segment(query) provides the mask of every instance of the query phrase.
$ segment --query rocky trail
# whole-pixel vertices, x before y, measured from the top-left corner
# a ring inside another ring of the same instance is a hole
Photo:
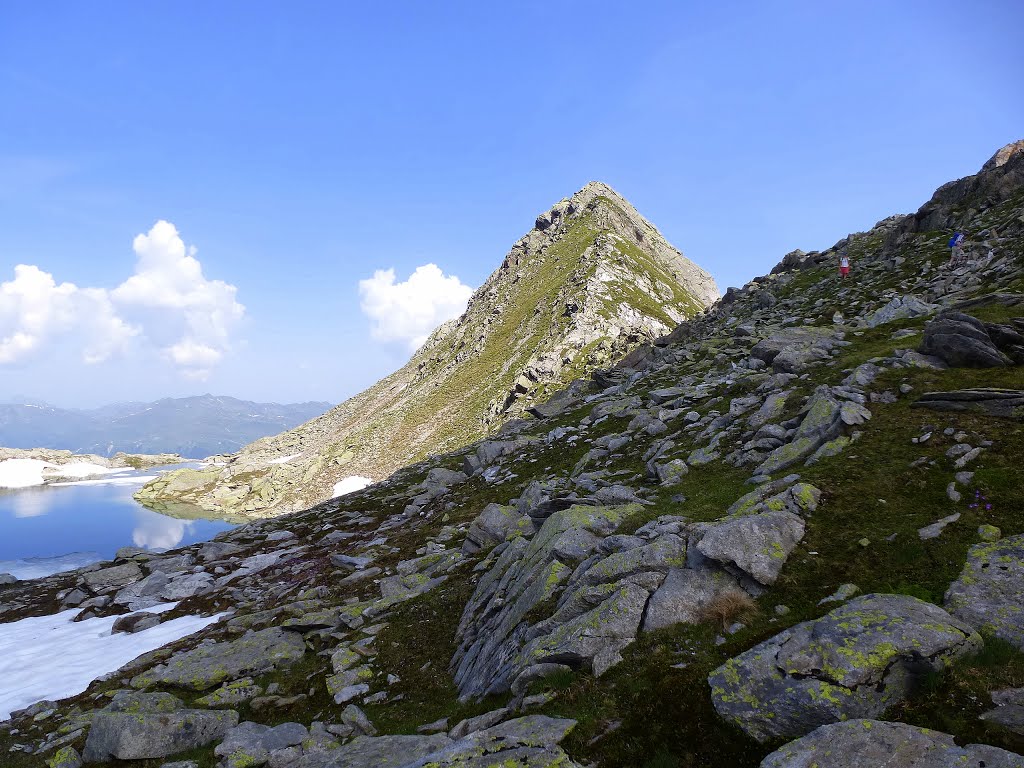
[[[156,767],[569,766],[1024,766],[1024,405],[1024,142],[970,177],[944,186],[916,214],[891,218],[820,253],[789,253],[772,273],[728,293],[712,308],[549,399],[482,441],[402,468],[374,486],[306,509],[239,527],[211,541],[162,554],[126,549],[111,563],[0,588],[0,622],[74,609],[82,620],[118,614],[118,631],[142,634],[182,616],[220,616],[220,620],[105,675],[69,699],[38,702],[13,713],[0,732],[5,765],[77,766],[81,761]],[[953,226],[972,234],[967,263],[950,269],[946,241]],[[835,266],[840,252],[852,255],[853,275],[841,283]]]

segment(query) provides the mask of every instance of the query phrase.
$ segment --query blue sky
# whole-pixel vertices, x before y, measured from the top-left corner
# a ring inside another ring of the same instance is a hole
[[[765,273],[789,250],[822,248],[893,213],[915,210],[941,183],[976,171],[1000,146],[1024,136],[1024,49],[1018,41],[1024,7],[1018,0],[963,2],[622,3],[566,0],[560,3],[128,2],[5,4],[0,19],[0,402],[18,394],[73,407],[208,392],[275,401],[344,400],[402,364],[425,322],[449,312],[492,271],[540,212],[594,178],[612,184],[724,289]]]

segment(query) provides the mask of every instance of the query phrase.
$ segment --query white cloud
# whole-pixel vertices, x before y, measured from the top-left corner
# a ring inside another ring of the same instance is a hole
[[[173,224],[160,219],[147,234],[137,235],[132,244],[138,258],[135,274],[111,292],[112,301],[124,311],[142,318],[148,334],[162,349],[164,355],[192,377],[203,378],[212,366],[219,362],[229,347],[231,332],[244,315],[245,309],[236,299],[237,288],[223,281],[205,279],[194,247],[187,248]]]
[[[79,349],[83,362],[97,364],[126,351],[133,340],[153,345],[188,378],[204,378],[230,347],[232,334],[246,309],[236,299],[237,288],[223,281],[205,279],[194,247],[186,247],[173,224],[162,220],[132,242],[137,258],[135,273],[112,290],[98,287],[81,288],[70,282],[57,283],[53,275],[33,265],[16,265],[13,280],[0,283],[0,365],[20,363],[58,341],[70,342]]]
[[[419,266],[405,282],[396,283],[394,269],[376,270],[373,277],[359,281],[360,303],[361,309],[373,322],[371,333],[373,338],[383,341],[405,341],[413,351],[423,344],[431,332],[442,323],[458,316],[464,311],[473,291],[455,276],[447,276],[433,263]]]
[[[100,362],[121,351],[138,330],[117,316],[105,290],[89,288],[81,289],[72,283],[65,282],[58,285],[52,275],[35,266],[20,264],[15,267],[13,280],[0,284],[0,365],[19,362],[57,337],[72,335],[77,337],[82,348],[82,359],[88,363]]]

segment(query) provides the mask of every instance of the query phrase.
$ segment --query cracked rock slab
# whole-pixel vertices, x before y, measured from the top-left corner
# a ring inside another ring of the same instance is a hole
[[[759,741],[803,736],[819,726],[851,718],[876,717],[909,695],[920,675],[943,670],[952,660],[981,649],[981,638],[971,627],[932,604],[908,596],[871,594],[850,601],[819,619],[796,625],[725,663],[709,676],[714,706],[720,715]]]
[[[291,664],[299,660],[305,652],[305,643],[300,635],[276,627],[245,634],[237,640],[211,643],[173,656],[165,663],[132,678],[131,685],[137,689],[159,684],[200,691],[212,688],[222,683],[249,675],[260,674]]]
[[[945,596],[945,605],[954,616],[980,631],[992,634],[1024,650],[1024,534],[974,546],[968,553],[967,561],[959,577],[950,587]]]
[[[770,585],[775,582],[791,552],[803,537],[805,530],[804,521],[797,515],[787,511],[770,511],[762,513],[740,516],[716,525],[706,532],[696,548],[706,557],[726,565],[733,565],[762,584]]]
[[[823,726],[804,737],[788,744],[767,756],[760,764],[761,768],[861,768],[962,768],[984,766],[988,768],[1024,768],[1024,759],[1019,755],[986,745],[957,746],[952,736],[932,730],[899,723],[858,719]]]
[[[185,709],[181,701],[166,693],[147,694],[130,692],[118,694],[110,705],[96,714],[92,721],[83,754],[84,762],[105,762],[113,759],[128,760],[164,757],[220,740],[239,720],[238,712]]]
[[[740,591],[741,587],[735,577],[716,567],[704,567],[694,569],[672,568],[661,586],[652,595],[644,615],[643,630],[650,631],[680,623],[699,623],[706,606],[720,594]]]

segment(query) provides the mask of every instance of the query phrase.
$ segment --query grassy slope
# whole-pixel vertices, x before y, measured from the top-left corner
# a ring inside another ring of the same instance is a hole
[[[713,710],[706,678],[717,665],[789,626],[828,612],[818,601],[849,581],[863,591],[904,592],[937,603],[960,570],[980,524],[997,525],[1005,536],[1024,533],[1023,423],[967,414],[944,414],[909,407],[913,398],[924,391],[972,386],[1024,387],[1024,367],[995,370],[887,371],[870,389],[913,388],[911,394],[889,404],[871,404],[873,419],[859,428],[863,436],[842,455],[796,472],[823,490],[822,502],[777,583],[758,601],[760,610],[744,629],[716,645],[717,625],[677,626],[642,636],[623,653],[624,661],[599,679],[585,673],[555,676],[533,686],[557,694],[543,711],[580,720],[565,745],[576,760],[614,767],[755,766],[775,745],[759,745],[724,723]],[[446,668],[455,647],[455,627],[478,576],[467,565],[432,593],[399,607],[378,640],[377,671],[402,677],[390,690],[404,699],[365,709],[383,733],[412,733],[416,726],[447,715],[452,721],[504,704],[503,699],[461,705]],[[961,743],[983,742],[1024,753],[1024,738],[982,723],[976,716],[989,707],[989,690],[1024,685],[1024,654],[990,639],[982,655],[961,662],[946,674],[929,679],[913,699],[888,717],[953,733]],[[801,272],[774,291],[781,300],[798,296],[808,310],[800,314],[827,322],[837,310],[854,317],[868,302],[946,260],[944,232],[921,233],[903,247],[904,264],[880,274],[861,269],[840,289],[832,264]],[[590,446],[556,442],[521,454],[509,467],[517,476],[513,482],[490,486],[477,477],[453,490],[444,509],[436,508],[388,541],[399,549],[384,564],[410,557],[428,536],[471,521],[485,504],[515,498],[534,475],[567,475]],[[683,514],[694,520],[713,520],[748,489],[746,472],[717,461],[692,470],[679,487],[656,490],[656,503],[621,528],[628,531],[661,514]],[[786,409],[793,414],[816,383],[838,384],[847,370],[874,357],[916,345],[916,339],[892,340],[894,330],[923,327],[924,320],[907,320],[846,336],[853,344],[801,382]],[[337,719],[339,708],[325,697],[321,682],[329,663],[318,655],[295,673],[265,676],[258,682],[280,681],[286,693],[310,690],[314,696],[298,710],[277,713],[280,720]],[[966,433],[972,446],[986,438],[994,444],[969,468],[977,472],[960,503],[951,502],[944,492],[955,471],[945,452],[953,440],[942,433],[946,426]],[[370,510],[381,515],[399,511],[391,487],[273,522],[298,532],[347,509]],[[731,350],[727,333],[706,340],[690,361],[656,373],[637,384],[639,393],[678,382],[684,376],[714,367],[716,355]],[[920,542],[917,529],[956,511],[963,516],[936,539]],[[726,409],[730,399],[750,390],[749,383],[739,380],[695,410]],[[608,469],[632,474],[642,472],[641,451],[627,447]],[[1000,322],[1023,312],[991,304],[970,311],[983,319]],[[590,405],[534,427],[536,434],[581,421]],[[590,438],[624,430],[627,420],[611,417],[590,429]],[[863,261],[882,241],[869,235],[853,239]],[[985,288],[1024,291],[1024,281],[986,281]],[[426,465],[400,472],[407,484],[422,479]],[[459,456],[441,456],[434,464],[457,468]],[[213,765],[209,749],[195,753],[203,767]],[[12,768],[36,763],[11,755]],[[927,431],[934,435],[926,444],[911,441]],[[1019,241],[1005,247],[1024,259]],[[693,446],[684,441],[677,450],[682,456]],[[788,614],[776,616],[776,605],[788,606]],[[115,686],[96,683],[91,693]],[[0,736],[0,752],[11,739]],[[1006,205],[989,214],[1006,215]],[[975,507],[975,491],[985,502]]]
[[[760,612],[745,629],[716,646],[719,626],[674,627],[644,636],[624,653],[625,661],[598,680],[587,674],[557,676],[534,686],[559,695],[544,711],[581,720],[567,744],[576,759],[598,761],[604,766],[753,766],[776,745],[759,745],[719,720],[713,709],[705,678],[720,663],[795,623],[821,616],[829,609],[816,603],[847,581],[857,584],[863,593],[878,591],[903,593],[940,603],[948,584],[957,577],[980,524],[998,525],[1005,536],[1024,533],[1019,499],[1024,498],[1024,476],[1017,465],[1024,452],[1024,425],[975,415],[945,414],[909,407],[912,397],[925,391],[973,386],[1024,387],[1024,369],[909,371],[887,372],[871,389],[878,390],[910,384],[913,394],[892,404],[872,404],[873,419],[861,428],[862,438],[839,457],[796,471],[824,491],[822,504],[808,525],[807,535],[791,557],[779,582],[759,600]],[[1024,684],[1024,654],[991,640],[984,653],[931,682],[911,703],[890,717],[951,732],[966,742],[984,742],[1024,752],[1024,739],[975,719],[990,706],[988,690]],[[716,519],[744,492],[747,473],[718,462],[692,470],[681,486],[659,492],[658,503],[621,528],[627,531],[660,514],[684,514],[695,520]],[[429,597],[429,609],[406,627],[395,621],[390,631],[397,657],[413,653],[405,668],[431,660],[435,669],[454,649],[454,628],[465,600],[464,590],[451,588]],[[416,679],[409,702],[375,711],[377,720],[399,731],[446,714],[456,719],[480,710],[457,704],[448,676],[438,674],[431,680]],[[819,368],[796,389],[806,394],[818,382],[839,383],[843,370],[917,341],[890,339],[896,329],[923,327],[923,320],[909,320],[847,336],[852,343],[832,365]],[[955,471],[945,452],[954,440],[941,433],[947,426],[966,433],[972,445],[985,438],[995,442],[971,468],[977,474],[956,505],[944,493]],[[918,237],[919,252],[882,282],[860,292],[869,295],[917,274],[927,259],[942,259],[941,232]],[[778,293],[829,296],[837,288],[831,264],[801,274]],[[563,445],[530,456],[536,470],[565,473],[585,451],[585,445],[569,450]],[[937,539],[921,542],[916,530],[956,511],[963,516]],[[998,305],[971,310],[982,319],[997,321],[1019,314]],[[516,492],[482,488],[471,507],[505,499]],[[612,419],[592,430],[591,437],[624,429],[625,421]],[[671,384],[677,373],[667,372],[647,379],[644,389]],[[612,469],[640,471],[640,457],[625,455]],[[695,365],[711,360],[721,341],[710,344]],[[910,441],[929,430],[935,436],[921,445]],[[429,648],[415,641],[426,634],[437,639]],[[557,420],[567,425],[578,421],[582,411]],[[776,604],[790,608],[784,617],[775,616]],[[909,465],[923,456],[929,461],[915,469]],[[671,500],[680,492],[689,498],[682,504]],[[986,501],[974,508],[975,491]],[[739,386],[728,397],[744,394]]]

